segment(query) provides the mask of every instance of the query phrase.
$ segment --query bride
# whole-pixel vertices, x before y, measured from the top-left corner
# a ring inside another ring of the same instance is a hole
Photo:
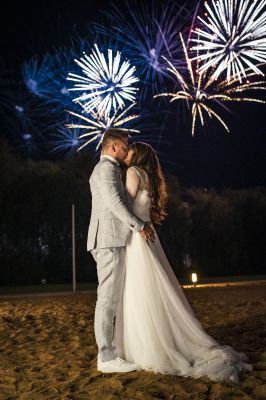
[[[161,246],[158,236],[155,231],[155,242],[146,242],[138,232],[132,232],[126,248],[126,271],[123,295],[116,318],[115,333],[114,338],[118,351],[119,356],[139,365],[141,369],[167,374],[175,374],[181,376],[188,376],[196,378],[206,376],[215,381],[231,380],[235,382],[239,382],[239,375],[243,372],[252,370],[252,365],[247,363],[247,356],[243,353],[239,353],[228,346],[223,346],[205,332],[190,306]],[[131,145],[127,158],[123,161],[128,167],[126,177],[126,189],[132,201],[133,213],[143,221],[151,221],[152,225],[161,223],[166,215],[165,211],[167,196],[165,181],[156,153],[150,145],[140,142]]]

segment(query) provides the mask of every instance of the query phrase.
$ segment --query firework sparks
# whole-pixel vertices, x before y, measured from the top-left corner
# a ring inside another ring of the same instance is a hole
[[[213,102],[220,105],[224,102],[230,102],[234,101],[239,102],[251,102],[266,103],[264,100],[246,97],[232,97],[232,95],[251,90],[266,90],[265,81],[248,82],[236,85],[238,81],[237,76],[233,77],[229,83],[227,80],[218,83],[208,76],[208,70],[201,74],[195,73],[193,68],[192,61],[188,55],[182,35],[181,33],[180,35],[185,55],[190,82],[186,81],[181,74],[173,65],[170,61],[166,60],[169,66],[169,71],[174,75],[182,89],[174,93],[164,93],[153,96],[155,97],[166,96],[171,98],[170,102],[177,100],[185,100],[192,103],[192,136],[194,136],[197,117],[199,118],[202,126],[205,126],[204,115],[216,118],[229,133],[229,128],[223,120],[213,109],[209,104]],[[255,73],[247,71],[246,76],[250,77],[256,74]]]
[[[84,56],[79,60],[75,59],[75,61],[82,69],[84,76],[77,75],[70,72],[67,79],[72,81],[77,82],[71,90],[83,91],[82,95],[72,100],[75,102],[83,102],[83,108],[89,113],[96,108],[98,113],[104,115],[106,120],[112,109],[115,111],[119,108],[121,109],[125,107],[125,101],[134,102],[138,88],[131,86],[140,80],[134,75],[135,67],[130,65],[128,60],[121,61],[121,53],[117,51],[115,57],[112,50],[108,48],[108,59],[105,58],[104,54],[100,52],[98,47],[95,43],[95,51],[94,48],[89,56],[84,51]]]
[[[71,115],[79,118],[83,120],[86,124],[67,124],[66,127],[72,129],[84,129],[87,131],[78,137],[81,139],[88,138],[77,150],[79,151],[85,147],[93,142],[98,140],[96,152],[102,142],[105,132],[112,129],[135,133],[140,133],[140,131],[134,129],[126,128],[126,124],[138,118],[140,116],[136,114],[128,115],[129,110],[137,104],[135,102],[128,107],[119,113],[117,109],[111,116],[110,112],[108,115],[104,114],[100,114],[97,112],[93,111],[87,116],[73,112],[68,110],[67,112]]]
[[[26,86],[29,91],[36,96],[46,99],[50,97],[52,81],[51,79],[52,71],[52,58],[48,53],[41,59],[36,57],[32,57],[29,61],[23,64],[22,73],[23,79]]]
[[[95,24],[97,32],[120,43],[124,50],[134,61],[144,85],[140,94],[140,99],[146,98],[148,90],[154,94],[158,92],[158,89],[164,87],[164,77],[168,75],[167,66],[162,56],[164,56],[174,61],[176,66],[181,67],[180,56],[182,49],[179,41],[174,40],[176,35],[176,31],[183,30],[188,22],[191,14],[188,10],[188,5],[178,6],[173,1],[166,1],[163,5],[156,1],[152,1],[149,3],[125,0],[123,10],[112,2],[110,10],[103,12],[109,23],[111,22],[110,28],[107,24]]]
[[[88,42],[76,36],[71,37],[71,47],[61,47],[54,52],[52,59],[52,73],[50,79],[52,83],[50,87],[50,91],[48,101],[53,107],[54,113],[63,112],[67,108],[72,107],[73,105],[71,93],[68,89],[66,79],[69,71],[72,70],[73,73],[79,73],[79,66],[75,65],[74,59],[78,57],[84,50],[88,46]]]
[[[80,138],[80,130],[79,128],[71,129],[70,129],[66,127],[62,128],[59,128],[57,133],[53,135],[54,139],[53,139],[50,144],[51,150],[49,151],[56,153],[64,152],[66,154],[70,155],[74,153],[80,145],[84,142]]]
[[[226,70],[227,80],[229,82],[232,76],[237,76],[239,81],[242,82],[243,77],[246,77],[246,70],[252,70],[258,74],[263,75],[263,72],[258,68],[257,63],[266,62],[266,13],[265,0],[211,0],[211,2],[204,1],[206,9],[205,18],[197,17],[203,25],[202,28],[196,28],[194,31],[197,36],[191,39],[192,42],[196,42],[197,46],[192,46],[191,50],[196,50],[200,53],[193,59],[199,59],[203,62],[198,71],[202,73],[211,67],[213,67],[212,79],[216,79],[222,72]]]

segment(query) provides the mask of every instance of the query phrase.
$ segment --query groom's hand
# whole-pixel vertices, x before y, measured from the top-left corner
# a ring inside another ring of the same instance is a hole
[[[155,240],[155,234],[153,228],[151,227],[149,222],[145,222],[145,224],[141,231],[140,232],[141,235],[146,241],[151,240],[153,243]]]

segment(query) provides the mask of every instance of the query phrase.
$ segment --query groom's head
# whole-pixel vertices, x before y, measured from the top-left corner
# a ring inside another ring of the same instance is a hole
[[[127,132],[114,129],[109,129],[104,135],[102,142],[102,154],[108,155],[113,157],[118,160],[118,161],[123,162],[127,156],[128,152],[128,134]]]

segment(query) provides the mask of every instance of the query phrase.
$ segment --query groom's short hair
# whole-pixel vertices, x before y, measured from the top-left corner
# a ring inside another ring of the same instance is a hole
[[[127,132],[116,129],[109,129],[109,130],[105,132],[102,142],[102,148],[106,148],[104,147],[110,144],[116,140],[119,140],[128,139],[128,134]]]

